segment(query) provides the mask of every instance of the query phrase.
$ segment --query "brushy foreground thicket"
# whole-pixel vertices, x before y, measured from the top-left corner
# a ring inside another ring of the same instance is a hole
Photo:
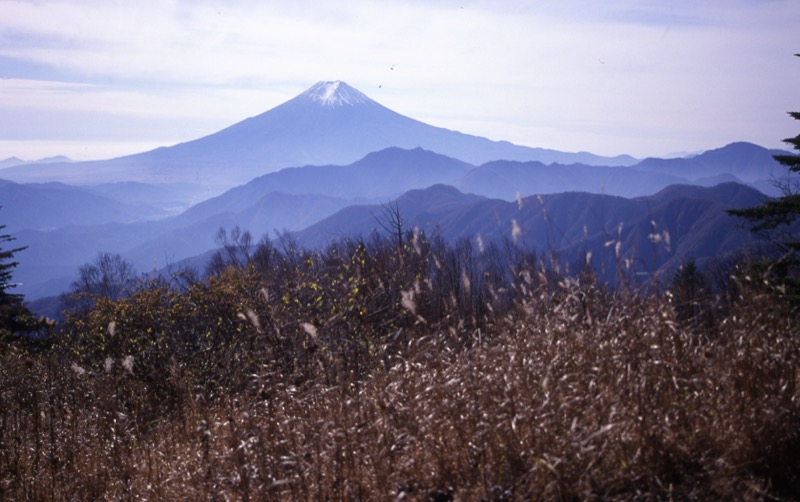
[[[383,240],[338,242],[323,253],[309,253],[265,242],[253,249],[232,246],[214,260],[214,275],[182,287],[156,281],[117,301],[93,298],[91,308],[75,311],[49,344],[3,346],[0,364],[0,500],[431,500],[795,499],[800,497],[800,404],[798,400],[798,313],[764,282],[740,274],[715,296],[684,291],[636,292],[631,286],[611,290],[594,282],[590,273],[569,274],[511,246],[475,251],[471,245],[410,237],[402,246]]]

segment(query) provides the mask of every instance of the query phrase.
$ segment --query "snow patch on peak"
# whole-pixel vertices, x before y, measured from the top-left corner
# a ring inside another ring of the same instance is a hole
[[[340,85],[340,81],[334,81],[336,82],[331,82],[325,85],[322,90],[323,91],[320,97],[322,102],[327,104],[332,102],[337,99],[336,92]]]
[[[370,101],[368,97],[345,83],[340,81],[323,81],[316,84],[310,88],[303,94],[313,102],[317,103],[323,106],[334,107],[348,105],[352,106],[358,104],[366,103]]]

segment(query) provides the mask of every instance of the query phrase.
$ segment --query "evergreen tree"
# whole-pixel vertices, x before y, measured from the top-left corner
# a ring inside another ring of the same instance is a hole
[[[672,299],[678,319],[694,327],[709,326],[711,321],[710,302],[710,289],[709,282],[699,269],[694,259],[690,259],[681,266],[673,275],[671,288],[673,294]]]
[[[777,161],[789,170],[787,181],[780,186],[784,192],[783,196],[765,201],[761,205],[749,208],[727,211],[731,214],[745,218],[755,223],[751,230],[757,231],[774,229],[784,225],[791,225],[800,214],[800,191],[796,182],[791,179],[792,173],[800,175],[800,155],[784,155],[773,156]],[[800,135],[782,140],[791,146],[795,150],[800,152]],[[791,249],[800,250],[800,241],[795,237],[784,243]],[[800,112],[788,112],[795,119],[800,121]],[[800,53],[794,55],[800,58]]]
[[[785,230],[786,232],[780,235],[776,243],[782,248],[783,256],[771,264],[772,273],[788,283],[796,283],[797,267],[800,262],[800,238],[797,221],[800,216],[800,182],[797,177],[800,173],[800,154],[783,154],[774,156],[775,160],[787,168],[788,172],[784,181],[777,184],[783,190],[783,196],[769,199],[757,206],[750,208],[731,210],[727,213],[747,219],[752,223],[751,231],[768,231]],[[800,135],[782,140],[800,153]],[[789,112],[790,117],[800,121],[800,112]],[[800,53],[794,55],[800,58]]]
[[[31,316],[23,304],[23,295],[14,294],[9,291],[17,285],[12,280],[12,271],[18,264],[14,259],[15,254],[27,248],[23,247],[5,249],[6,245],[16,239],[10,235],[0,233],[0,338],[4,335],[12,334],[26,329],[30,323]],[[0,232],[6,229],[6,225],[0,225]]]

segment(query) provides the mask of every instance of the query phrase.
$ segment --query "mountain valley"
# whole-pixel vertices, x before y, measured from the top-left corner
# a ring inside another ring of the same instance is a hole
[[[430,126],[395,113],[342,82],[322,82],[282,105],[199,140],[107,161],[23,163],[0,169],[0,218],[23,247],[15,277],[28,300],[56,295],[68,288],[79,267],[101,252],[119,253],[142,273],[161,270],[215,249],[217,230],[239,227],[257,238],[292,232],[299,243],[311,247],[324,246],[333,239],[382,232],[381,208],[398,207],[408,231],[415,229],[450,240],[467,239],[476,245],[509,242],[542,252],[553,251],[572,263],[591,251],[591,264],[609,281],[621,262],[636,263],[637,270],[652,276],[667,274],[689,258],[702,263],[756,244],[725,210],[753,205],[778,192],[771,181],[781,173],[772,155],[780,152],[745,143],[736,143],[686,158],[637,160],[627,156],[611,158],[516,146]]]

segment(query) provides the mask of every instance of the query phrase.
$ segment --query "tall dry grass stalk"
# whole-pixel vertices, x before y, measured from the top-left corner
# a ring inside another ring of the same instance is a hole
[[[711,325],[699,330],[680,320],[664,295],[606,290],[587,278],[562,276],[547,268],[519,268],[505,294],[496,283],[481,308],[465,316],[466,289],[478,290],[480,281],[464,272],[452,276],[452,301],[434,294],[448,260],[440,256],[429,277],[409,277],[405,283],[366,249],[356,247],[312,271],[291,270],[292,284],[309,283],[275,304],[266,301],[263,279],[235,274],[203,287],[206,295],[219,289],[226,295],[213,297],[219,310],[207,315],[195,330],[184,325],[203,315],[171,297],[168,311],[184,320],[174,326],[149,302],[148,315],[158,318],[162,329],[133,321],[133,302],[117,305],[113,343],[140,350],[127,354],[76,342],[30,355],[10,346],[0,363],[0,500],[467,500],[794,499],[800,497],[800,411],[798,403],[798,359],[800,352],[796,311],[763,289],[742,284],[737,301]],[[271,298],[285,296],[272,275]],[[109,320],[100,316],[96,333],[107,333]],[[329,276],[329,287],[313,288]],[[335,301],[322,295],[334,287]],[[131,333],[148,333],[147,343]],[[204,297],[190,291],[195,303]]]

